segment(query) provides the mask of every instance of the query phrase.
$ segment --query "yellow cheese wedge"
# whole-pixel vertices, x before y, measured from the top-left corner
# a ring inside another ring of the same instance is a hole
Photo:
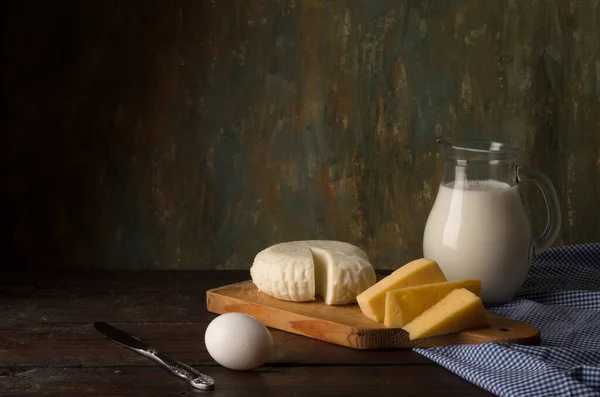
[[[478,279],[461,280],[441,282],[391,290],[386,293],[384,325],[389,328],[400,328],[411,321],[418,316],[431,307],[455,289],[461,288],[465,288],[479,296],[481,295],[481,281]]]
[[[357,296],[356,300],[363,314],[373,320],[381,323],[384,319],[386,294],[389,290],[412,286],[447,281],[437,262],[426,258],[422,258],[408,263],[399,268],[370,287]]]
[[[410,340],[452,333],[469,329],[489,326],[490,322],[485,309],[480,298],[470,291],[464,288],[454,290],[441,300],[402,328],[409,333]]]

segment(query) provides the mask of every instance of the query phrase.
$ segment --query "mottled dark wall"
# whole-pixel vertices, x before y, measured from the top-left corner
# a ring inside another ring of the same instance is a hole
[[[558,244],[572,244],[598,240],[600,227],[600,11],[596,0],[458,1],[433,0],[317,1],[11,1],[2,12],[2,156],[4,225],[8,227],[9,266],[108,268],[221,268],[248,267],[257,251],[282,239],[331,238],[353,242],[365,248],[378,268],[392,268],[421,254],[422,231],[437,189],[441,164],[433,138],[437,134],[487,137],[513,142],[523,150],[519,161],[545,170],[559,191],[564,221]],[[524,191],[537,231],[544,222],[541,197],[534,188]]]

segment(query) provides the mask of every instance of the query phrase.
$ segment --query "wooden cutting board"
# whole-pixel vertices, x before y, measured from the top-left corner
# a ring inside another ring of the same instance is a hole
[[[470,330],[411,341],[404,330],[386,328],[383,324],[375,322],[363,315],[357,304],[338,306],[327,305],[321,299],[311,302],[301,303],[278,300],[258,291],[252,281],[246,281],[208,290],[206,294],[207,308],[210,312],[221,314],[229,312],[242,312],[253,316],[269,327],[297,334],[356,349],[369,349],[431,347],[458,344],[475,344],[487,342],[506,342],[531,345],[539,343],[539,329],[525,323],[490,314],[492,327]]]

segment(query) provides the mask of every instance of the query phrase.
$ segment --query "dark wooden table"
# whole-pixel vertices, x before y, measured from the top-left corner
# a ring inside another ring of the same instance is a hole
[[[248,279],[249,271],[172,271],[166,272],[84,272],[57,274],[22,274],[0,273],[0,396],[181,396],[203,394],[215,396],[362,396],[373,393],[379,396],[489,396],[492,395],[410,350],[359,351],[272,329],[276,350],[269,363],[253,371],[237,372],[222,368],[211,359],[204,346],[203,336],[208,323],[217,315],[206,311],[205,291],[210,288]],[[216,382],[216,390],[208,392],[197,391],[144,357],[104,339],[91,325],[96,321],[107,321],[131,333],[175,358],[179,359],[212,376]]]

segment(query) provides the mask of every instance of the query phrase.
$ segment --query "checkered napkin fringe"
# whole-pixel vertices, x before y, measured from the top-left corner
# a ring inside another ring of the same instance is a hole
[[[517,297],[506,304],[487,307],[490,312],[509,318],[526,322],[540,328],[541,346],[525,346],[513,344],[488,343],[477,345],[460,345],[414,350],[471,382],[499,396],[506,397],[530,397],[573,396],[600,397],[600,243],[553,248],[534,259],[529,276]]]

